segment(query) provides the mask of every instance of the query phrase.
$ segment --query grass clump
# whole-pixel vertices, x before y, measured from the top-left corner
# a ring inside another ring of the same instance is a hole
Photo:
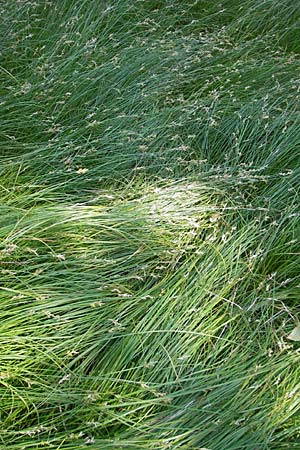
[[[299,343],[287,338],[299,321],[299,154],[300,136],[299,111],[298,10],[291,2],[248,0],[241,5],[233,0],[221,3],[198,1],[116,1],[0,1],[1,28],[0,219],[0,344],[0,448],[11,450],[32,449],[140,449],[275,450],[300,448],[299,393]]]

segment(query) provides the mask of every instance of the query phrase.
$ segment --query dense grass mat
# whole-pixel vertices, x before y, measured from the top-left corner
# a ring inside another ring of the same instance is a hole
[[[155,449],[210,450],[263,450],[300,449],[299,318],[300,268],[299,221],[300,156],[299,81],[300,21],[298,4],[289,0],[203,1],[1,0],[0,5],[0,141],[0,450],[55,449],[139,450]]]

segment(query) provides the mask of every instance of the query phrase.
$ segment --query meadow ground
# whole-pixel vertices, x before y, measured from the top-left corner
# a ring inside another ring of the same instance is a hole
[[[300,450],[300,349],[296,329],[300,316],[300,232],[299,209],[300,167],[300,10],[297,2],[289,0],[171,0],[0,0],[0,238],[0,449],[191,450]]]

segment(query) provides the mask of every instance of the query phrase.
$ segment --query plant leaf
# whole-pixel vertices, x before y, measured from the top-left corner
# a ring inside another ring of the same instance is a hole
[[[296,341],[300,341],[300,323],[298,326],[297,324],[297,328],[296,326],[287,337],[289,340]]]

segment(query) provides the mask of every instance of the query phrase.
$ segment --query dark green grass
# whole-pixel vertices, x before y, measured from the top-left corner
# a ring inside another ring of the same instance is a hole
[[[300,268],[299,181],[300,134],[299,111],[299,7],[291,1],[164,1],[25,1],[0,1],[1,28],[0,89],[0,274],[0,448],[11,450],[32,449],[122,449],[261,450],[300,449],[299,344],[286,337],[299,321]]]

